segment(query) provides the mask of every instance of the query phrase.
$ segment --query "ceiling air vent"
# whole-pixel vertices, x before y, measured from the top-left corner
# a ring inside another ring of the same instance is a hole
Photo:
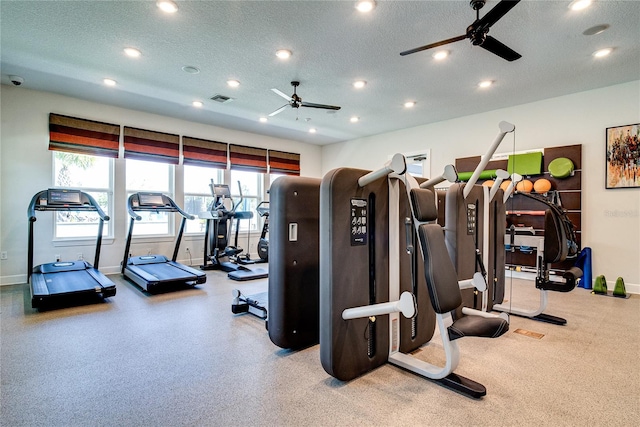
[[[213,95],[210,99],[219,103],[227,103],[233,101],[233,98],[228,97],[220,94]]]

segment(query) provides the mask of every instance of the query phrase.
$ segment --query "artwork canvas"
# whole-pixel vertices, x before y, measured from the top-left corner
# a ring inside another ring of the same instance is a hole
[[[640,150],[639,146],[640,138],[640,124],[634,124],[623,126],[606,128],[606,189],[629,188],[640,188]]]

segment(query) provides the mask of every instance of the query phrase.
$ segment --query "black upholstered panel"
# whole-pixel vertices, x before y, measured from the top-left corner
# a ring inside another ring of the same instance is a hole
[[[566,233],[559,217],[553,213],[550,209],[545,210],[544,227],[544,262],[551,263],[562,261],[568,256],[568,245]]]
[[[436,220],[438,216],[438,210],[435,201],[435,197],[434,192],[428,189],[412,188],[410,192],[414,213],[417,220],[421,222],[432,221]]]
[[[438,313],[445,313],[457,309],[462,303],[462,299],[455,269],[447,252],[444,237],[440,226],[436,224],[424,224],[419,227],[419,238],[425,260],[424,264],[426,280],[433,308]]]
[[[320,179],[286,176],[275,180],[270,189],[269,244],[269,255],[268,330],[271,341],[280,347],[295,349],[317,344],[319,339],[319,205]],[[297,224],[297,240],[291,240],[289,234],[289,224]]]
[[[389,343],[388,316],[378,316],[373,331],[368,319],[342,320],[343,309],[370,304],[370,283],[375,283],[375,303],[388,302],[389,273],[388,234],[388,186],[386,178],[377,180],[364,188],[358,187],[357,180],[369,171],[354,169],[340,168],[328,172],[322,180],[320,192],[320,360],[325,371],[337,379],[345,381],[355,378],[385,363],[388,357]],[[369,206],[376,205],[371,213],[375,218],[375,225],[367,224],[367,245],[352,245],[351,232],[351,199],[367,200]],[[370,254],[371,246],[375,252],[375,260],[371,262],[375,272],[370,279]],[[368,350],[371,335],[375,342],[375,351],[370,357]]]

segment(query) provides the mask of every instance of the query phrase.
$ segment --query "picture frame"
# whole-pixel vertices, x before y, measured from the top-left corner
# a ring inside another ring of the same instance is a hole
[[[605,189],[634,188],[640,188],[640,123],[606,128],[606,136],[605,159],[606,164]]]

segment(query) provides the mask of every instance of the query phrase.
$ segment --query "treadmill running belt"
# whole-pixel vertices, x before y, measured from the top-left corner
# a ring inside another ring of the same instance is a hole
[[[74,271],[55,273],[46,274],[44,278],[49,294],[60,294],[78,292],[90,290],[101,289],[100,284],[89,274],[83,270],[81,271]]]
[[[145,264],[134,266],[137,268],[156,278],[159,283],[164,282],[184,281],[190,279],[195,280],[196,276],[188,272],[174,266],[168,263],[158,263],[154,264]]]

